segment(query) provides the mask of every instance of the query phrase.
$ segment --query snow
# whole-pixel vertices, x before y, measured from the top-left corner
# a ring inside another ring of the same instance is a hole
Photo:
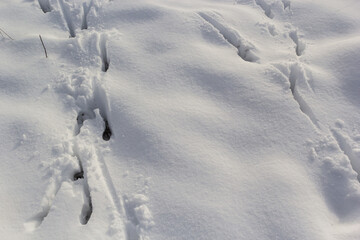
[[[360,239],[360,72],[358,67],[360,60],[360,31],[359,2],[355,0],[338,1],[334,0],[201,0],[193,1],[149,0],[133,1],[101,0],[3,0],[0,4],[0,134],[2,140],[0,146],[0,236],[7,239],[121,239],[125,240],[200,239],[335,239]],[[48,55],[46,59],[39,35],[43,38]]]

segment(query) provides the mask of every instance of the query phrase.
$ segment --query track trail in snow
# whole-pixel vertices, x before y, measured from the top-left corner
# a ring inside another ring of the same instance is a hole
[[[315,94],[315,90],[312,86],[310,77],[312,73],[308,70],[307,63],[301,57],[305,54],[306,44],[298,30],[289,22],[284,24],[288,30],[288,32],[282,32],[286,35],[294,42],[295,48],[296,60],[292,61],[289,63],[272,63],[271,65],[275,67],[280,73],[278,76],[289,82],[289,89],[294,99],[297,103],[301,112],[307,116],[316,130],[326,139],[331,139],[324,141],[334,143],[337,145],[338,150],[341,150],[348,160],[348,163],[342,163],[345,165],[349,165],[353,171],[357,173],[357,178],[360,183],[360,147],[355,140],[344,131],[344,124],[340,119],[334,120],[336,128],[332,127],[327,128],[321,124],[312,108],[310,104],[307,103],[306,98]],[[264,0],[254,0],[256,5],[257,5],[263,10],[266,17],[272,21],[276,21],[276,16],[272,10],[276,4],[280,4],[279,0],[272,2]],[[287,11],[291,14],[291,0],[282,0],[283,12]],[[269,32],[274,37],[277,30],[274,25],[269,22],[267,24]],[[312,149],[310,155],[320,156],[315,152],[321,152],[321,150],[317,150]],[[327,156],[322,158],[323,161],[326,161]],[[330,157],[333,153],[329,152]]]
[[[256,47],[239,34],[237,30],[229,26],[223,21],[219,15],[213,12],[199,12],[200,17],[201,17],[218,31],[229,44],[236,48],[240,57],[244,60],[250,62],[255,62],[259,59],[254,52],[256,51]]]
[[[87,225],[92,219],[94,215],[94,208],[101,209],[108,212],[110,221],[106,232],[117,239],[130,240],[145,239],[142,235],[142,229],[132,222],[130,217],[126,215],[130,210],[125,208],[123,197],[119,196],[115,187],[104,157],[104,144],[99,144],[99,137],[105,142],[110,141],[112,136],[111,124],[109,116],[110,112],[109,98],[104,87],[105,75],[110,67],[110,60],[108,52],[108,35],[100,29],[96,28],[89,29],[88,15],[106,5],[107,1],[85,1],[74,9],[74,5],[70,5],[68,1],[64,0],[51,1],[47,0],[37,0],[42,11],[47,14],[54,12],[60,13],[70,36],[73,40],[73,44],[80,55],[90,59],[99,59],[101,63],[98,68],[98,61],[90,62],[88,67],[74,68],[72,73],[64,72],[63,78],[55,88],[60,95],[67,95],[72,97],[76,103],[74,110],[78,112],[74,121],[75,126],[72,134],[58,146],[54,147],[57,157],[48,168],[53,170],[50,174],[50,182],[40,205],[42,210],[26,221],[24,225],[27,230],[31,232],[39,228],[50,212],[55,199],[64,182],[71,182],[82,185],[83,206],[79,213],[79,220],[82,225]],[[108,206],[100,206],[97,200],[103,193],[111,207],[110,212]],[[73,12],[80,12],[82,16],[79,24],[74,21]],[[85,135],[81,132],[86,127]],[[95,129],[102,126],[102,130]],[[101,137],[98,132],[102,132]]]
[[[309,95],[314,94],[314,91],[310,84],[310,80],[305,65],[300,58],[304,53],[306,45],[300,37],[297,29],[289,23],[280,23],[284,25],[288,32],[279,33],[287,36],[295,43],[295,53],[297,57],[289,63],[271,63],[280,73],[280,75],[285,81],[289,83],[289,89],[294,99],[297,103],[301,112],[307,116],[315,128],[320,129],[320,124],[310,105],[307,102],[303,93],[304,92]],[[278,34],[277,32],[276,25],[271,23],[271,21],[276,21],[276,16],[273,10],[276,6],[282,6],[284,14],[287,10],[290,15],[291,13],[291,1],[289,0],[276,1],[272,2],[265,0],[254,0],[254,4],[263,10],[265,15],[270,20],[266,23],[269,32],[273,37]]]
[[[350,197],[344,194],[340,197],[342,202],[340,205],[337,199],[335,202],[331,194],[327,196],[327,200],[334,209],[347,209],[348,201],[360,201],[353,186],[353,174],[357,173],[357,179],[360,183],[360,152],[359,137],[353,136],[340,119],[333,119],[337,127],[329,126],[325,126],[318,118],[309,100],[317,98],[312,77],[311,67],[306,59],[306,41],[303,36],[297,28],[291,24],[292,5],[290,0],[273,1],[265,0],[253,0],[253,6],[262,11],[266,19],[264,24],[257,24],[267,30],[270,36],[275,38],[279,35],[285,36],[294,43],[293,51],[289,54],[293,57],[286,62],[269,62],[271,75],[274,75],[277,81],[281,80],[282,85],[292,97],[301,112],[309,121],[319,135],[322,136],[319,142],[310,142],[309,158],[312,162],[315,159],[322,164],[319,168],[323,170],[324,179],[328,178],[331,179],[331,171],[337,172],[340,176],[344,176],[345,181],[340,184],[336,183],[331,183],[338,188],[347,189],[338,191],[342,192],[347,191],[355,195]],[[239,54],[243,59],[247,61],[246,54],[240,55],[241,45],[244,50],[243,39],[235,28],[229,27],[217,13],[213,12],[202,12],[198,14],[210,24],[223,36],[226,41],[239,50]],[[329,159],[333,158],[338,159],[343,159],[336,163],[331,162],[331,166],[329,171]],[[277,14],[287,14],[287,17],[281,16],[282,20],[288,18],[288,21],[278,21]],[[261,64],[262,60],[261,52],[257,52],[256,61]],[[249,48],[245,47],[245,53],[256,48],[253,47]],[[339,164],[346,167],[340,170]],[[326,180],[323,188],[327,188]],[[336,147],[329,149],[328,145]],[[236,3],[241,4],[241,0]]]
[[[282,77],[289,82],[289,89],[294,99],[299,106],[301,112],[305,114],[316,128],[320,128],[318,120],[312,109],[307,103],[302,93],[303,90],[309,94],[315,93],[309,83],[310,81],[304,65],[299,57],[304,53],[306,44],[304,42],[299,36],[298,30],[289,23],[287,23],[285,28],[289,30],[283,34],[288,36],[295,44],[295,53],[297,57],[296,60],[289,64],[287,63],[274,63],[273,65],[280,70]],[[261,62],[261,57],[255,54],[258,49],[244,37],[234,28],[228,25],[220,15],[215,12],[208,11],[206,12],[198,12],[199,16],[205,20],[209,24],[231,45],[236,48],[240,57],[244,60],[250,62]],[[286,11],[290,11],[291,2],[287,0],[269,3],[265,0],[254,0],[255,6],[257,6],[263,10],[265,15],[270,21],[274,21],[275,15],[272,10],[277,3],[282,6],[284,12]],[[267,22],[269,33],[273,36],[275,36],[277,31],[274,24]],[[300,85],[305,87],[299,88]]]

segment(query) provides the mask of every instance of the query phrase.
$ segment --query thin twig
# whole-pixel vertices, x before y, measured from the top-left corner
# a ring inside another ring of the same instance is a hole
[[[40,41],[41,39],[42,46],[43,46],[46,58],[48,58],[47,51],[43,41],[41,35],[39,35]]]
[[[9,39],[14,40],[14,39],[7,34],[4,30],[0,28],[0,32],[1,30]]]

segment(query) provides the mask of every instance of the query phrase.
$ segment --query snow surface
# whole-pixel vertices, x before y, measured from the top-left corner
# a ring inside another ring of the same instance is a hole
[[[0,138],[0,233],[1,239],[115,239],[124,240],[213,239],[226,240],[271,239],[360,240],[360,145],[360,2],[356,0],[181,0],[1,0],[0,5]],[[48,55],[46,59],[39,35],[43,38]]]

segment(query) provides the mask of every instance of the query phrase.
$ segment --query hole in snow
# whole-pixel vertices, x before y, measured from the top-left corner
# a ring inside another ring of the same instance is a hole
[[[296,53],[297,56],[301,56],[305,50],[306,45],[305,44],[299,37],[297,31],[293,31],[289,33],[289,36],[293,41],[296,45],[295,49]]]
[[[84,178],[84,174],[83,171],[79,171],[81,172],[76,172],[73,177],[74,182],[75,181],[79,179],[83,179]]]
[[[271,9],[271,5],[269,4],[264,0],[255,0],[256,4],[263,9],[263,10],[265,14],[268,18],[273,19],[275,15],[273,13]]]
[[[44,13],[51,12],[52,8],[50,4],[49,0],[38,0],[38,2],[40,6],[40,7]]]
[[[81,224],[86,225],[90,219],[93,211],[92,199],[90,193],[88,184],[86,179],[86,181],[84,181],[84,202],[81,213],[80,218],[80,220]]]
[[[76,172],[73,177],[73,181],[78,181],[76,180],[82,179],[83,189],[83,205],[80,216],[80,220],[81,224],[86,225],[88,222],[91,216],[93,211],[92,200],[88,183],[86,172],[84,172],[84,170],[82,162],[78,154],[76,153],[75,155],[78,161],[80,169],[80,171]],[[74,149],[75,153],[76,152],[78,150]]]
[[[93,4],[93,0],[89,3],[89,4],[88,6],[86,2],[83,3],[83,11],[82,22],[81,29],[83,30],[88,28],[88,24],[87,17]]]
[[[103,140],[108,141],[110,140],[112,133],[112,132],[109,125],[108,121],[105,119],[104,118],[105,128],[105,129],[102,136],[103,138]]]
[[[71,18],[70,11],[65,4],[63,0],[58,0],[58,2],[60,6],[62,13],[63,16],[65,21],[68,28],[69,33],[71,38],[74,38],[76,36],[75,32],[75,28],[73,24],[73,22]]]
[[[105,34],[101,34],[99,44],[100,56],[102,60],[102,71],[105,72],[109,69],[110,61],[108,57],[107,46],[107,36]]]
[[[90,111],[80,111],[78,114],[77,119],[76,117],[77,125],[75,127],[75,135],[78,135],[80,133],[81,127],[82,127],[85,120],[89,119],[93,119],[95,118],[95,114],[93,110],[88,110]]]

